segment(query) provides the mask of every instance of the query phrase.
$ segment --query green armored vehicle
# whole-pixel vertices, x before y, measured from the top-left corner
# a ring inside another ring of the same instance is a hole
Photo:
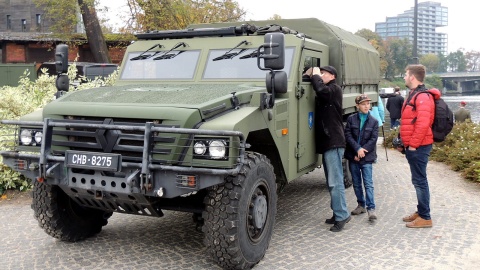
[[[332,65],[339,71],[337,80],[344,92],[344,118],[355,111],[354,98],[360,93],[368,93],[375,103],[378,97],[379,67],[379,53],[364,39],[314,18],[226,24],[195,25],[183,30],[151,32],[137,35],[139,40],[130,45],[125,54],[116,86],[72,92],[59,91],[59,98],[44,107],[42,111],[25,116],[19,121],[1,121],[5,124],[19,125],[12,151],[2,151],[3,162],[33,180],[33,209],[40,226],[50,235],[65,241],[77,241],[100,232],[113,212],[158,217],[166,210],[191,212],[202,228],[208,252],[219,265],[225,268],[250,269],[264,257],[274,228],[278,190],[291,181],[317,168],[320,156],[316,154],[313,128],[315,94],[309,81],[301,78],[305,67]],[[56,53],[58,69],[65,71],[67,50],[59,46]],[[60,76],[57,82],[59,90],[66,90],[67,81]]]

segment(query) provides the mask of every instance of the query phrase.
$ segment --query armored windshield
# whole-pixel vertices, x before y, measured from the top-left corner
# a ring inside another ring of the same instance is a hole
[[[120,77],[120,79],[131,80],[162,79],[166,80],[175,79],[193,79],[198,62],[200,50],[184,51],[181,50],[177,51],[173,50],[168,53],[158,57],[145,59],[134,61],[131,60],[127,61]],[[139,56],[142,52],[132,52],[128,54],[127,60]]]
[[[257,64],[256,49],[238,49],[236,53],[232,51],[230,54],[225,54],[230,50],[226,49],[222,49],[218,50],[214,49],[209,51],[208,58],[203,76],[204,79],[264,79],[266,71],[261,70],[257,68]],[[295,48],[293,47],[288,47],[285,51],[285,68],[283,69],[287,74],[288,77],[290,74]],[[232,57],[221,57],[228,55]]]

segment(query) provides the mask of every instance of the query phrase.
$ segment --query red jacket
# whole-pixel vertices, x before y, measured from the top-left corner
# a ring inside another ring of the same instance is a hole
[[[433,89],[427,90],[424,85],[419,85],[416,89],[411,90],[403,105],[401,117],[400,136],[405,147],[412,146],[410,147],[418,148],[419,146],[428,145],[433,143],[433,135],[431,127],[434,121],[435,105],[432,95],[436,99],[440,98],[441,94],[438,89]],[[416,109],[414,109],[413,104],[416,95],[418,95],[415,104]],[[423,91],[428,91],[433,95],[420,93]]]

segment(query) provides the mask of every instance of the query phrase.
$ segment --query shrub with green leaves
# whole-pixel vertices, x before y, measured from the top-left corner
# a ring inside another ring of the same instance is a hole
[[[447,136],[445,141],[434,145],[434,148],[431,154],[431,158],[436,161],[443,162],[449,165],[454,171],[460,171],[465,178],[474,181],[480,182],[480,125],[467,120],[466,122],[456,124],[451,133]]]
[[[19,87],[13,87],[5,86],[0,88],[0,98],[3,102],[0,102],[0,119],[18,119],[22,116],[42,107],[53,100],[56,92],[55,81],[57,76],[50,76],[46,74],[42,74],[34,81],[30,80],[27,71],[19,78]],[[0,156],[0,194],[9,189],[25,190],[31,187],[30,181],[18,173],[12,170],[2,163],[2,160]],[[118,75],[118,70],[105,78],[97,78],[90,80],[84,78],[87,82],[79,85],[77,88],[70,87],[70,91],[78,91],[96,87],[113,85]],[[12,145],[6,145],[11,142],[11,138],[7,138],[11,133],[11,126],[0,124],[0,150],[7,150]],[[77,73],[76,65],[69,65],[68,74],[71,82],[76,77]]]

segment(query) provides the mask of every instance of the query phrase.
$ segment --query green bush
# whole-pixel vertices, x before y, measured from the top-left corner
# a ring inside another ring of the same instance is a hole
[[[56,76],[50,76],[46,74],[41,75],[35,81],[31,81],[28,76],[28,73],[24,73],[20,78],[18,87],[11,87],[5,86],[0,88],[0,98],[2,101],[0,104],[0,119],[18,119],[22,116],[42,107],[53,100],[56,90],[55,84]],[[31,187],[30,181],[18,173],[12,170],[1,162],[2,160],[0,156],[0,195],[8,189],[12,189],[25,190]],[[78,91],[95,87],[113,85],[118,75],[118,71],[103,79],[97,78],[94,80],[87,80],[87,82],[80,85],[76,88],[71,87],[71,91]],[[11,141],[11,126],[3,125],[0,124],[0,150],[8,150],[12,148]],[[77,76],[77,70],[75,65],[69,66],[68,75],[71,82]]]
[[[454,171],[460,171],[465,178],[469,180],[480,182],[480,128],[479,124],[467,121],[455,125],[451,133],[449,134],[444,142],[436,144],[431,154],[431,158],[436,161],[447,163]]]

